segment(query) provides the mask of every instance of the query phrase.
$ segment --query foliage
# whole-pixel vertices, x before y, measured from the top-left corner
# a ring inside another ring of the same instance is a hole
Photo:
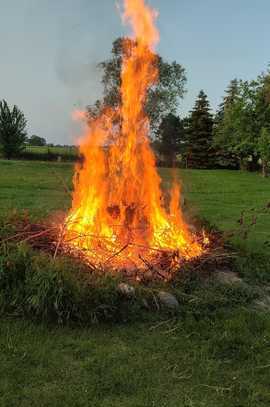
[[[243,168],[247,166],[249,159],[251,166],[255,167],[259,157],[265,162],[257,153],[261,154],[262,148],[262,144],[259,140],[263,128],[269,128],[270,124],[270,75],[269,71],[251,81],[233,80],[230,84],[223,102],[215,118],[214,133],[214,144],[221,154],[224,153],[228,156],[236,156]]]
[[[229,149],[226,143],[227,142],[227,138],[231,136],[231,129],[224,129],[225,119],[229,115],[228,113],[237,99],[239,91],[238,90],[238,80],[234,78],[230,83],[226,91],[224,96],[223,101],[219,106],[214,118],[213,127],[213,144],[217,151],[217,162],[222,166],[236,168],[238,167],[238,159],[233,151]]]
[[[46,141],[45,139],[41,137],[36,135],[32,135],[31,137],[27,139],[27,144],[29,144],[31,146],[46,146]]]
[[[156,311],[167,314],[169,311],[162,307],[159,303],[157,294],[160,289],[172,291],[180,303],[182,312],[191,313],[199,319],[219,312],[223,309],[233,308],[241,304],[248,304],[257,297],[256,292],[248,287],[242,286],[227,286],[218,282],[212,277],[208,278],[198,271],[196,272],[187,265],[187,272],[184,268],[168,286],[165,282],[146,286],[135,285],[135,295],[130,297],[123,295],[117,288],[122,275],[110,275],[101,271],[91,272],[84,263],[76,259],[59,255],[55,260],[52,255],[32,249],[24,243],[14,244],[6,240],[0,247],[0,286],[1,308],[2,313],[21,315],[39,320],[54,321],[62,324],[70,321],[85,323],[97,322],[102,320],[125,321],[143,316],[148,311]],[[196,302],[189,302],[192,297],[197,297]]]
[[[262,173],[264,177],[268,175],[268,171],[270,163],[270,132],[268,128],[262,127],[258,140],[257,149],[258,152],[262,161]]]
[[[20,154],[20,153],[24,148],[24,144],[26,140],[26,126],[27,122],[23,113],[15,104],[12,109],[10,108],[5,100],[0,101],[0,143],[4,157],[9,159]]]
[[[187,167],[194,168],[208,168],[213,166],[211,155],[212,155],[212,135],[213,121],[207,96],[203,91],[200,91],[194,107],[187,123],[186,132],[187,148],[186,155]]]
[[[173,167],[176,161],[177,154],[179,154],[182,150],[182,146],[184,142],[185,135],[183,123],[179,117],[175,115],[171,113],[163,118],[159,128],[157,140],[158,141],[157,146],[159,152],[163,157],[167,166],[169,167]]]
[[[26,245],[17,245],[7,244],[1,246],[0,257],[0,296],[2,300],[2,312],[14,313],[40,320],[55,321],[59,323],[66,323],[70,321],[89,323],[104,320],[123,318],[128,305],[125,301],[120,301],[120,295],[117,290],[117,280],[107,275],[92,275],[82,263],[73,259],[60,257],[55,260],[50,255],[35,252]]]
[[[165,61],[157,54],[154,62],[159,70],[159,82],[148,90],[148,96],[145,108],[150,118],[152,133],[156,132],[163,117],[170,113],[175,113],[179,104],[179,100],[183,97],[185,89],[186,78],[184,68],[179,64],[175,62],[169,63]],[[99,64],[99,68],[103,71],[102,82],[104,88],[103,99],[98,101],[92,106],[88,106],[88,113],[90,117],[97,115],[104,106],[119,106],[121,99],[120,93],[121,79],[121,72],[122,60],[125,52],[131,53],[135,42],[126,37],[116,39],[113,43],[111,58]]]
[[[256,121],[257,135],[258,135],[263,127],[270,128],[270,69],[264,73],[258,76],[257,80],[252,83],[256,86],[256,99],[255,112],[254,116]]]
[[[244,120],[241,114],[243,109],[243,98],[240,97],[240,89],[243,89],[243,83],[235,81],[234,83],[231,83],[227,91],[229,98],[226,104],[226,97],[225,97],[217,118],[215,128],[214,126],[215,143],[218,147],[222,148],[226,151],[227,150],[231,153],[239,153],[241,146],[241,154],[247,155],[247,152],[243,149],[247,146],[241,143],[241,137],[246,137],[246,128],[243,129]]]

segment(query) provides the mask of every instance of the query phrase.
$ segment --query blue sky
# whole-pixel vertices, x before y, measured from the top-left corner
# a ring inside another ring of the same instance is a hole
[[[71,113],[74,107],[83,107],[97,98],[100,92],[99,75],[95,64],[108,57],[113,39],[125,32],[114,0],[0,0],[0,99],[4,98],[11,104],[17,104],[25,113],[29,123],[28,128],[30,134],[38,134],[51,142],[68,144],[73,142],[76,131],[71,119]],[[160,31],[161,39],[158,51],[165,58],[171,61],[175,60],[185,66],[188,80],[187,87],[188,91],[179,111],[183,114],[190,110],[200,89],[204,89],[208,95],[213,109],[217,107],[229,81],[235,77],[246,79],[254,78],[262,71],[266,69],[270,59],[268,40],[270,36],[270,0],[149,0],[150,4],[159,10],[158,24]]]

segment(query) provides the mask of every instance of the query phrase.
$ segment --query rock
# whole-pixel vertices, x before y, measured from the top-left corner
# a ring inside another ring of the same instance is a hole
[[[119,292],[120,293],[125,296],[130,298],[135,296],[135,291],[134,287],[126,283],[119,283],[118,287],[117,288]]]
[[[256,300],[254,304],[256,308],[260,309],[260,310],[269,312],[270,310],[270,296],[268,295],[266,296],[265,296],[260,299]]]
[[[170,309],[174,309],[175,310],[179,308],[179,303],[175,296],[170,293],[164,291],[160,291],[157,295],[161,304]]]
[[[217,271],[216,274],[216,278],[220,283],[227,284],[239,284],[243,283],[243,281],[235,272],[229,271]]]

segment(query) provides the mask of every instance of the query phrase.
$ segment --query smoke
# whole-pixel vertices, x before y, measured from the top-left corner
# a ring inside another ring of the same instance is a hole
[[[102,73],[98,66],[101,56],[95,55],[95,51],[90,52],[87,54],[85,50],[80,49],[70,48],[62,48],[57,55],[55,63],[55,69],[58,80],[66,87],[69,94],[76,106],[82,108],[82,104],[87,105],[95,102],[102,94],[101,77]]]
[[[58,51],[55,58],[55,70],[57,77],[62,84],[66,87],[76,103],[93,104],[102,94],[102,87],[101,83],[102,71],[98,65],[109,57],[113,41],[119,36],[114,27],[121,27],[114,3],[111,3],[106,0],[101,0],[95,5],[90,2],[84,0],[80,0],[82,9],[75,16],[71,16],[66,20],[59,37],[59,44]]]

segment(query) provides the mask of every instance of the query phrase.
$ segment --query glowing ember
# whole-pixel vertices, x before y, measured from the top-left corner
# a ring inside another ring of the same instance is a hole
[[[86,258],[95,265],[104,264],[119,268],[144,267],[158,257],[167,255],[170,262],[193,258],[202,254],[203,249],[184,221],[179,203],[180,199],[180,190],[177,184],[172,187],[169,211],[165,209],[160,185],[161,181],[156,169],[154,156],[149,143],[149,121],[144,109],[148,88],[158,81],[158,72],[155,63],[154,49],[160,37],[154,23],[157,13],[145,4],[143,0],[124,0],[124,20],[132,25],[134,46],[124,52],[121,76],[121,106],[116,109],[106,108],[99,117],[94,119],[87,125],[86,132],[80,143],[80,151],[84,158],[83,165],[77,165],[74,181],[73,205],[66,222],[65,240],[69,247],[83,252]]]

